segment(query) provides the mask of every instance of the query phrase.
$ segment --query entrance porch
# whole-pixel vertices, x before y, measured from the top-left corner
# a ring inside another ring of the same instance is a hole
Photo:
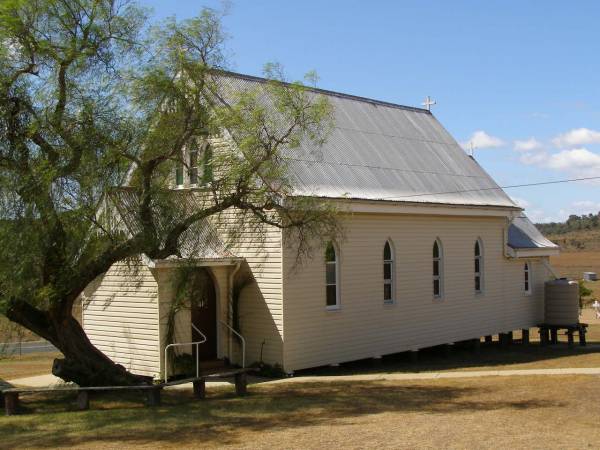
[[[168,261],[155,263],[155,268],[159,294],[160,364],[160,378],[166,381],[175,377],[198,377],[230,367],[245,367],[245,339],[232,328],[232,281],[243,260],[236,258],[215,260],[203,260],[191,262],[175,263]]]

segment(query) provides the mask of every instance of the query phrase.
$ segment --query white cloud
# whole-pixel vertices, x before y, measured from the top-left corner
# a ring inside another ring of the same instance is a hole
[[[552,154],[545,152],[530,152],[522,154],[519,159],[523,164],[536,166],[541,168],[550,169],[566,173],[569,177],[578,178],[600,177],[600,154],[595,153],[584,148],[577,148],[579,149],[565,150]]]
[[[574,173],[586,173],[590,175],[594,174],[600,176],[600,155],[592,152],[584,148],[577,148],[579,149],[565,150],[558,153],[550,155],[549,159],[545,165],[549,168],[557,170],[562,170]]]
[[[600,131],[597,131],[586,128],[579,128],[577,129],[573,129],[565,133],[559,135],[552,140],[553,144],[557,147],[571,147],[583,145],[600,143]]]
[[[482,130],[479,130],[474,132],[468,140],[462,143],[463,148],[470,149],[471,145],[476,149],[496,148],[504,146],[505,144],[503,140],[497,137],[492,136]]]
[[[530,152],[543,149],[542,144],[533,137],[526,140],[515,140],[513,144],[516,151],[523,152]]]
[[[524,209],[525,209],[531,206],[531,203],[528,201],[522,198],[511,196],[511,199],[520,207]]]
[[[524,153],[519,159],[523,164],[530,165],[542,165],[546,162],[548,158],[548,154],[545,152],[540,152],[536,153]]]
[[[580,201],[572,202],[571,209],[576,212],[573,213],[578,215],[594,213],[595,214],[600,211],[600,202],[596,202],[589,200],[584,200]]]

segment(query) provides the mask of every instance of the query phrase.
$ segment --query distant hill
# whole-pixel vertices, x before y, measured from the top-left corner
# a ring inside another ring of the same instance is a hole
[[[536,224],[536,227],[547,237],[552,241],[560,246],[563,251],[595,251],[600,250],[600,213],[596,214],[582,215],[580,216],[572,215],[564,222],[556,222]]]
[[[600,211],[598,214],[580,215],[582,216],[572,215],[564,222],[556,222],[536,224],[537,228],[545,235],[557,235],[564,234],[576,231],[580,231],[600,229]]]

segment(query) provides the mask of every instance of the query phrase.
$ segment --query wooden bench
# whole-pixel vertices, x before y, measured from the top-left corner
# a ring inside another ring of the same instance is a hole
[[[126,386],[114,386],[84,387],[74,386],[39,388],[15,388],[11,386],[0,386],[0,403],[4,403],[6,415],[15,415],[19,409],[19,400],[21,395],[41,393],[77,393],[77,400],[76,404],[78,410],[86,410],[90,408],[90,392],[105,392],[140,391],[144,393],[147,406],[157,406],[161,404],[161,393],[163,388],[170,386],[192,383],[195,397],[201,399],[205,398],[206,392],[206,381],[221,379],[233,378],[235,383],[235,390],[237,395],[243,395],[247,393],[247,373],[257,371],[257,369],[232,369],[217,373],[209,374],[198,377],[172,381],[171,382],[154,385]]]
[[[193,385],[194,396],[199,399],[204,399],[206,395],[206,382],[222,379],[234,378],[235,389],[236,395],[245,395],[247,392],[247,374],[250,372],[255,372],[258,370],[245,368],[243,369],[235,369],[217,373],[197,377],[171,381],[162,385],[166,387],[190,383]]]
[[[128,391],[141,392],[145,393],[146,406],[156,406],[160,405],[163,385],[120,386],[81,387],[77,386],[70,387],[40,388],[12,388],[3,389],[0,393],[3,399],[6,416],[15,415],[19,409],[19,401],[21,395],[41,393],[77,393],[77,400],[76,404],[78,410],[88,410],[90,405],[89,394],[92,392],[105,392]]]

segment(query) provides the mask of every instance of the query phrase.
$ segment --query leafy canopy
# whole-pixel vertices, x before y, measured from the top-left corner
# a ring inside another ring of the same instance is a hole
[[[0,0],[0,308],[12,319],[49,336],[57,329],[47,325],[71,314],[72,304],[87,284],[117,261],[144,253],[155,259],[180,254],[181,237],[196,223],[235,208],[241,221],[264,223],[290,230],[300,255],[309,253],[310,242],[339,232],[334,210],[312,198],[293,198],[293,182],[286,166],[285,151],[307,140],[323,142],[331,125],[331,108],[327,101],[300,83],[285,83],[281,68],[272,64],[265,67],[267,83],[243,92],[229,92],[222,89],[223,71],[228,65],[220,12],[204,8],[197,17],[183,21],[168,19],[159,25],[149,26],[148,11],[127,0]],[[188,149],[201,146],[214,136],[223,136],[236,145],[218,147],[210,157],[211,178],[199,190],[172,191],[174,169],[189,166]],[[127,211],[135,220],[135,228],[111,224],[107,199],[118,190],[127,192]],[[183,208],[182,196],[194,196],[193,208]],[[315,82],[312,73],[306,81]]]

